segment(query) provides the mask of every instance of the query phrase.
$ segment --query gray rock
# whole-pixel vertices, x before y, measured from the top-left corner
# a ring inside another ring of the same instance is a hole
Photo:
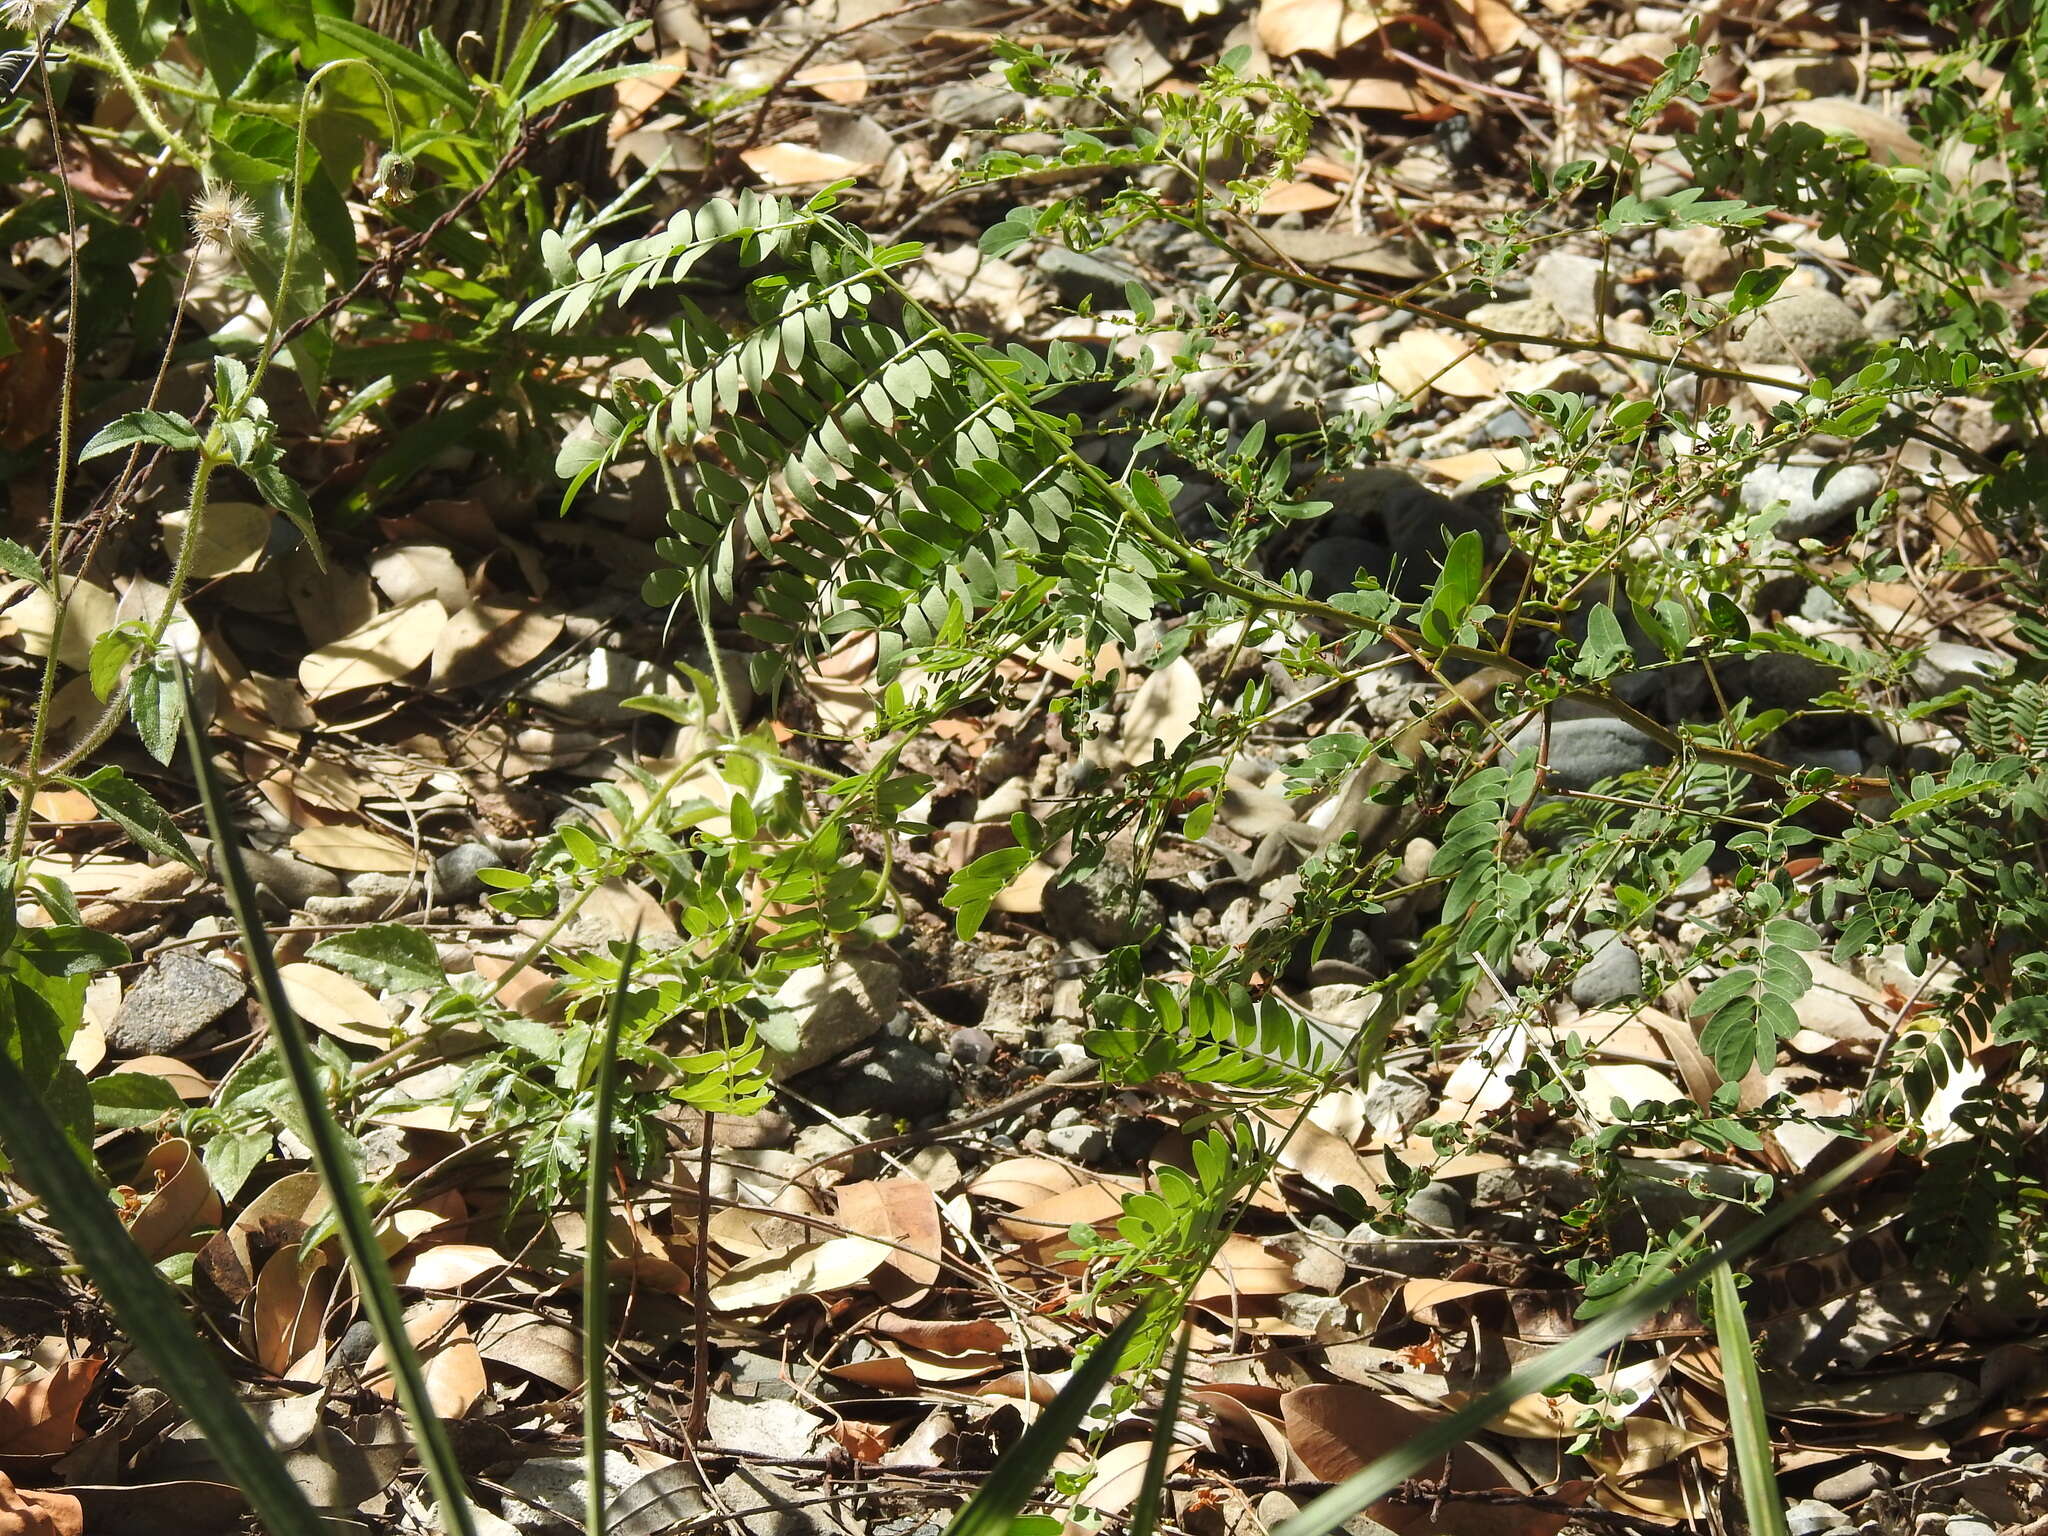
[[[341,879],[335,872],[289,855],[244,848],[242,858],[252,880],[260,890],[267,889],[290,911],[303,910],[309,897],[338,895],[342,889]]]
[[[1856,1503],[1873,1493],[1889,1486],[1893,1480],[1890,1470],[1882,1461],[1870,1459],[1854,1463],[1844,1470],[1822,1479],[1814,1485],[1814,1495],[1817,1500],[1839,1507]]]
[[[1407,1201],[1407,1214],[1412,1221],[1435,1229],[1454,1233],[1462,1230],[1467,1216],[1467,1205],[1462,1193],[1449,1183],[1435,1180],[1414,1192]]]
[[[1348,471],[1321,489],[1336,514],[1351,519],[1362,531],[1373,530],[1392,555],[1396,566],[1392,589],[1411,601],[1428,593],[1451,539],[1470,529],[1490,539],[1497,530],[1497,521],[1479,506],[1442,496],[1400,470],[1387,466],[1371,466]]]
[[[1533,1194],[1531,1185],[1516,1168],[1484,1169],[1475,1174],[1472,1203],[1483,1208],[1516,1209],[1527,1205]]]
[[[1301,557],[1300,568],[1307,579],[1307,590],[1313,595],[1323,597],[1353,590],[1362,575],[1382,582],[1389,573],[1392,563],[1391,553],[1384,545],[1368,540],[1342,536],[1320,539],[1309,545]]]
[[[1644,971],[1640,955],[1617,933],[1605,931],[1593,935],[1589,944],[1590,956],[1573,978],[1570,988],[1571,999],[1582,1008],[1595,1009],[1642,995]]]
[[[1054,1155],[1087,1166],[1094,1166],[1106,1158],[1110,1149],[1109,1137],[1101,1127],[1089,1124],[1073,1124],[1053,1128],[1046,1133],[1045,1143],[1047,1150]]]
[[[1023,117],[1028,102],[1021,94],[1001,86],[978,81],[948,83],[934,91],[929,101],[929,115],[936,122],[954,127],[989,128],[1005,121]]]
[[[1544,301],[1576,331],[1591,332],[1610,305],[1607,277],[1601,260],[1568,252],[1552,252],[1542,257],[1532,269],[1530,280],[1532,298]]]
[[[1628,772],[1660,765],[1669,758],[1665,748],[1632,726],[1604,715],[1575,718],[1553,718],[1550,729],[1548,780],[1553,787],[1584,791],[1600,781]],[[1509,741],[1510,752],[1534,750],[1541,744],[1540,721],[1531,721]]]
[[[946,1041],[947,1052],[964,1066],[972,1068],[987,1065],[994,1057],[997,1047],[995,1038],[986,1029],[969,1026],[956,1029]]]
[[[1992,650],[1953,642],[1937,641],[1928,645],[1913,669],[1913,682],[1927,695],[1937,695],[2003,675],[2012,669],[2013,662],[2008,656]]]
[[[1473,323],[1496,331],[1539,338],[1561,337],[1564,333],[1563,317],[1547,299],[1538,297],[1492,303],[1476,307],[1465,317]]]
[[[388,903],[379,897],[347,894],[328,896],[313,896],[306,899],[303,908],[305,914],[319,923],[333,925],[375,922],[384,916]]]
[[[1792,755],[1792,760],[1802,765],[1824,767],[1833,772],[1847,776],[1863,775],[1867,767],[1862,753],[1854,747],[1827,748],[1804,748]]]
[[[1819,371],[1827,371],[1851,361],[1869,345],[1870,337],[1860,318],[1845,302],[1822,289],[1806,287],[1783,292],[1767,304],[1733,322],[1729,351],[1742,363],[1803,363]]]
[[[247,997],[248,984],[241,974],[213,965],[185,950],[170,950],[161,955],[127,993],[107,1031],[108,1049],[119,1055],[169,1055],[201,1033]]]
[[[778,1080],[827,1062],[875,1036],[898,1008],[901,982],[896,965],[884,955],[848,954],[827,964],[804,967],[785,978],[756,1027],[771,1075]]]
[[[1400,1142],[1429,1112],[1434,1102],[1429,1086],[1409,1073],[1394,1070],[1374,1078],[1366,1090],[1363,1108],[1365,1118],[1375,1137],[1383,1141]]]
[[[505,867],[506,861],[490,846],[481,842],[466,842],[449,849],[437,857],[433,865],[433,887],[438,903],[453,905],[473,902],[481,898],[485,889],[480,877],[484,869]]]
[[[1062,303],[1074,308],[1089,300],[1097,308],[1126,308],[1128,303],[1124,284],[1139,279],[1139,274],[1131,268],[1095,253],[1079,252],[1063,246],[1051,246],[1039,255],[1038,272],[1051,284]]]
[[[1765,708],[1805,709],[1824,693],[1838,686],[1844,677],[1841,671],[1815,658],[1788,652],[1767,652],[1753,657],[1739,671],[1739,685],[1753,702]]]
[[[1780,100],[1798,93],[1814,97],[1847,95],[1854,92],[1858,83],[1856,62],[1846,54],[1788,54],[1754,60],[1749,67],[1750,80],[1770,99]]]
[[[1107,856],[1094,870],[1071,882],[1048,884],[1043,897],[1044,916],[1048,929],[1058,936],[1085,941],[1099,949],[1107,950],[1138,942],[1164,921],[1164,908],[1158,897],[1136,880],[1131,868]]]
[[[1947,1520],[1944,1529],[1944,1536],[2000,1536],[1999,1528],[1989,1521],[1965,1516],[1955,1516]]]
[[[375,899],[388,908],[415,896],[416,888],[412,880],[402,875],[384,872],[360,872],[347,877],[346,888],[351,895]]]
[[[1790,1536],[1816,1536],[1820,1532],[1847,1526],[1853,1523],[1847,1515],[1832,1505],[1817,1499],[1806,1499],[1793,1502],[1785,1510],[1786,1527]]]
[[[1741,498],[1745,509],[1757,513],[1782,502],[1786,507],[1773,526],[1775,536],[1787,540],[1815,537],[1867,508],[1882,489],[1883,479],[1876,469],[1859,464],[1841,468],[1821,482],[1823,466],[1771,464],[1752,470],[1741,483]]]
[[[834,1096],[834,1110],[843,1115],[873,1112],[913,1119],[942,1110],[951,1099],[954,1083],[951,1075],[934,1054],[903,1040],[887,1040],[876,1046],[871,1055],[840,1077]]]

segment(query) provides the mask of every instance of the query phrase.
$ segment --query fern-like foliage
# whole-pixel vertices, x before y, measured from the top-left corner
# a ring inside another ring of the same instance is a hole
[[[669,566],[648,578],[646,597],[659,605],[683,599],[700,573],[723,599],[748,599],[741,624],[768,646],[793,651],[810,635],[874,629],[914,648],[960,634],[968,620],[1000,607],[1019,633],[1063,628],[1128,636],[1135,621],[1150,616],[1170,575],[1147,529],[1171,529],[1170,488],[1140,472],[1113,483],[1073,450],[1077,424],[1039,408],[1039,400],[1075,377],[1093,377],[1100,360],[1071,343],[1001,349],[950,329],[909,296],[897,273],[922,253],[916,244],[881,246],[831,214],[829,193],[802,204],[749,192],[678,213],[661,232],[607,251],[551,241],[547,258],[560,286],[521,317],[566,329],[597,305],[619,305],[675,285],[721,249],[750,274],[737,313],[714,313],[685,297],[664,329],[643,334],[640,352],[651,376],[620,385],[558,462],[572,490],[636,444],[651,451],[670,485],[672,537],[658,547]]]
[[[1136,1086],[1171,1076],[1217,1094],[1258,1099],[1313,1087],[1323,1074],[1322,1054],[1306,1020],[1272,996],[1256,1000],[1241,983],[1220,985],[1197,978],[1181,992],[1161,980],[1146,981],[1138,995],[1103,991],[1093,999],[1097,1026],[1085,1035],[1084,1044],[1101,1063],[1107,1081]]]

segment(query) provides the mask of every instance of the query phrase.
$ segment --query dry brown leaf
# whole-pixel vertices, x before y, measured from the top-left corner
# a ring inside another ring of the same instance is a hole
[[[1190,1303],[1221,1311],[1236,1301],[1263,1299],[1289,1294],[1301,1289],[1294,1276],[1294,1259],[1272,1252],[1253,1239],[1234,1234],[1221,1245],[1214,1260],[1195,1285],[1189,1297]]]
[[[478,601],[456,612],[434,644],[429,681],[436,686],[462,687],[482,682],[528,665],[548,649],[560,635],[564,626],[562,615],[535,602],[522,606],[497,606]]]
[[[495,1249],[483,1245],[452,1243],[429,1247],[419,1252],[403,1269],[399,1277],[403,1285],[427,1291],[456,1290],[486,1275],[501,1273],[507,1269],[509,1261]]]
[[[68,1450],[85,1436],[77,1421],[86,1397],[105,1361],[96,1357],[61,1362],[49,1371],[14,1385],[0,1400],[0,1456],[21,1457],[56,1455]]]
[[[1523,19],[1503,0],[1447,0],[1447,8],[1452,24],[1477,59],[1483,60],[1516,46],[1521,40],[1524,29]]]
[[[0,1536],[85,1536],[83,1508],[78,1497],[62,1492],[18,1489],[7,1475],[0,1472]]]
[[[1048,1159],[1027,1156],[1004,1159],[992,1165],[967,1188],[968,1195],[997,1201],[1015,1208],[1021,1208],[1092,1182],[1086,1175],[1069,1165]]]
[[[872,163],[850,159],[796,143],[782,141],[744,151],[739,156],[746,166],[770,186],[794,186],[836,181],[859,176],[873,169]]]
[[[839,104],[848,105],[864,100],[868,92],[868,76],[864,66],[857,59],[808,66],[792,77],[792,84]]]
[[[198,1156],[188,1140],[174,1139],[158,1143],[143,1160],[138,1176],[145,1200],[129,1222],[129,1234],[152,1262],[196,1247],[193,1236],[201,1230],[219,1226],[222,1206]]]
[[[93,642],[106,631],[114,627],[119,601],[114,591],[74,577],[64,577],[61,585],[67,595],[62,642],[57,651],[64,666],[81,671],[87,667]],[[25,654],[39,658],[48,655],[55,619],[55,603],[50,593],[40,588],[31,588],[7,609],[7,616],[14,624]]]
[[[723,1312],[753,1312],[769,1310],[795,1297],[844,1290],[862,1284],[895,1255],[894,1249],[866,1237],[843,1236],[803,1245],[772,1257],[732,1267],[709,1291],[709,1300]]]
[[[1330,106],[1340,108],[1418,113],[1430,106],[1429,101],[1408,84],[1399,80],[1368,76],[1328,80]]]
[[[353,691],[397,682],[429,659],[448,618],[447,609],[434,597],[420,597],[381,613],[359,627],[304,656],[297,671],[300,684],[310,698],[319,701]]]
[[[294,1362],[321,1342],[325,1310],[336,1277],[325,1250],[317,1250],[302,1262],[297,1245],[279,1248],[264,1262],[254,1290],[246,1300],[246,1332],[252,1356],[261,1367],[276,1377],[288,1374]]]
[[[110,1069],[110,1073],[137,1072],[163,1078],[181,1098],[189,1102],[202,1102],[211,1096],[213,1085],[211,1081],[181,1061],[165,1056],[150,1055],[128,1059]]]
[[[305,828],[291,838],[291,850],[308,861],[328,868],[356,872],[411,873],[421,864],[411,848],[386,832],[362,826],[332,826]]]
[[[340,1040],[381,1050],[392,1045],[394,1027],[376,997],[352,978],[311,962],[296,962],[279,968],[288,1001],[303,1020]]]
[[[915,1289],[929,1287],[937,1280],[942,1269],[943,1231],[935,1193],[929,1184],[917,1179],[896,1178],[842,1184],[834,1191],[839,1222],[848,1231],[895,1245],[885,1265]]]
[[[1375,5],[1356,0],[1262,0],[1257,16],[1257,37],[1267,52],[1279,58],[1306,52],[1332,57],[1358,44],[1378,31],[1385,21],[1406,8],[1395,4]]]
[[[580,1340],[573,1329],[538,1317],[509,1312],[493,1313],[476,1332],[477,1349],[485,1361],[512,1367],[571,1394],[580,1389],[583,1374]]]
[[[1260,198],[1258,213],[1265,216],[1322,211],[1338,205],[1340,196],[1330,189],[1305,182],[1294,181],[1275,184],[1267,188]]]

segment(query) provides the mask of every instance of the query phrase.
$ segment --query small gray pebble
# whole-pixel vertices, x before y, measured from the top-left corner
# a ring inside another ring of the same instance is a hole
[[[1045,1139],[1047,1150],[1057,1156],[1085,1165],[1093,1165],[1103,1160],[1109,1151],[1109,1138],[1099,1126],[1084,1124],[1071,1124],[1048,1130]]]
[[[1644,968],[1639,954],[1616,932],[1600,932],[1589,939],[1590,957],[1574,976],[1570,988],[1571,999],[1582,1009],[1595,1009],[1640,996],[1644,985]]]
[[[1816,1499],[1804,1499],[1791,1503],[1784,1512],[1788,1536],[1813,1536],[1817,1533],[1847,1526],[1853,1523],[1847,1515],[1832,1505]]]
[[[947,1040],[948,1053],[963,1065],[969,1067],[985,1066],[992,1060],[996,1052],[995,1038],[987,1030],[974,1026],[966,1026],[955,1030]]]
[[[483,869],[503,867],[505,862],[495,850],[480,842],[467,842],[445,851],[434,860],[433,870],[435,898],[438,902],[451,905],[473,902],[480,898],[484,890],[480,876]]]
[[[1441,1230],[1456,1232],[1463,1229],[1467,1213],[1466,1200],[1452,1184],[1436,1180],[1410,1195],[1407,1205],[1407,1214],[1412,1221]]]

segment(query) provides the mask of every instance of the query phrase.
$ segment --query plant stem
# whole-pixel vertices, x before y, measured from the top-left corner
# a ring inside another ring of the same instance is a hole
[[[183,163],[196,170],[203,168],[204,158],[185,137],[165,121],[158,111],[148,88],[123,52],[117,38],[89,6],[79,10],[78,17],[101,49],[103,62],[120,82],[147,126]]]

